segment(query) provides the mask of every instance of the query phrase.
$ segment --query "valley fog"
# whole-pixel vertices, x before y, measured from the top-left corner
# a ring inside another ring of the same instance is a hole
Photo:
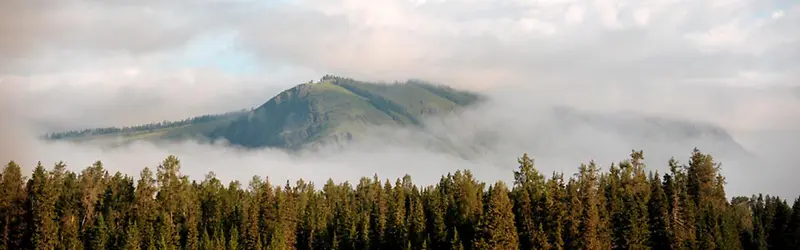
[[[111,173],[117,171],[137,177],[143,167],[155,168],[168,155],[177,155],[183,164],[180,172],[200,181],[209,171],[225,182],[236,180],[246,184],[254,175],[269,178],[272,183],[278,185],[288,180],[292,183],[301,178],[321,185],[330,178],[337,182],[357,183],[361,177],[372,177],[375,173],[382,179],[394,180],[408,173],[417,184],[435,184],[442,175],[467,168],[480,180],[490,183],[496,180],[513,181],[512,171],[518,166],[516,159],[526,152],[535,159],[537,169],[548,176],[554,172],[562,172],[569,176],[576,172],[579,165],[593,160],[605,170],[613,163],[625,160],[633,149],[643,150],[648,169],[663,174],[669,171],[667,162],[672,156],[685,165],[694,147],[714,156],[716,161],[722,163],[722,174],[727,178],[728,196],[768,193],[791,197],[800,189],[790,178],[799,172],[792,164],[798,160],[791,152],[788,137],[797,134],[784,134],[777,136],[732,134],[735,141],[725,141],[718,136],[703,134],[677,139],[674,134],[686,133],[679,127],[653,125],[644,121],[651,114],[628,110],[626,114],[636,114],[633,119],[619,119],[622,110],[608,106],[605,110],[597,109],[603,102],[597,101],[594,111],[575,108],[574,112],[592,113],[608,119],[562,119],[568,103],[538,98],[535,91],[508,91],[500,89],[486,92],[486,100],[457,114],[431,117],[424,121],[424,128],[373,127],[352,142],[290,152],[279,149],[247,149],[229,145],[221,141],[211,144],[192,141],[151,143],[143,142],[112,148],[87,143],[49,142],[38,140],[31,134],[19,142],[26,142],[25,157],[13,158],[29,172],[38,160],[47,165],[64,160],[71,170],[78,171],[100,159]],[[673,118],[690,120],[692,125],[713,125],[712,121],[699,121],[686,116]],[[742,152],[736,143],[740,143],[749,152]]]

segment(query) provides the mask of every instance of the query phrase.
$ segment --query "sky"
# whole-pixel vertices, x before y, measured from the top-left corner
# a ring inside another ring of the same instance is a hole
[[[276,152],[246,152],[221,146],[195,145],[142,145],[118,151],[60,145],[44,145],[29,138],[45,131],[146,123],[256,107],[284,89],[329,74],[374,81],[394,81],[415,78],[485,93],[493,93],[497,101],[489,113],[504,110],[497,123],[515,123],[515,113],[533,110],[540,105],[563,105],[602,112],[635,112],[707,122],[726,128],[742,145],[776,161],[775,166],[741,167],[754,170],[728,179],[745,192],[800,190],[800,186],[783,182],[767,187],[756,185],[744,187],[745,177],[759,176],[764,184],[798,172],[794,150],[800,145],[800,2],[789,0],[585,0],[299,0],[97,1],[7,0],[0,3],[0,99],[1,131],[3,158],[18,157],[47,162],[65,160],[79,169],[95,160],[108,160],[134,175],[142,165],[154,165],[168,153],[181,152],[185,162],[205,166],[186,170],[201,179],[203,172],[225,170],[227,163],[210,161],[199,154],[219,156],[243,167],[229,178],[256,174],[267,175],[265,168],[284,178],[296,178],[323,168],[335,173],[350,173],[344,179],[380,172],[390,177],[401,174],[395,170],[375,169],[374,161],[415,158],[420,166],[417,175],[435,176],[465,166],[491,173],[483,162],[468,162],[430,153],[413,146],[388,148],[368,155],[354,150],[351,156],[309,156],[298,159]],[[575,156],[574,165],[545,169],[572,172],[576,165],[592,158],[624,159],[631,148],[650,145],[619,144],[614,155],[601,150]],[[589,133],[594,144],[615,139],[598,133]],[[520,155],[529,148],[511,148],[503,155]],[[568,148],[561,137],[553,137],[553,143]],[[677,157],[688,158],[690,147]],[[341,171],[342,166],[360,170]]]

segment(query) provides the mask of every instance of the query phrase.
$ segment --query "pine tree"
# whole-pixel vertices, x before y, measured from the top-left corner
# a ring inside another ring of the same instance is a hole
[[[621,163],[620,166],[622,170],[623,197],[623,202],[625,207],[623,224],[627,228],[624,230],[625,245],[620,247],[632,249],[646,249],[649,235],[647,200],[648,201],[650,194],[650,187],[647,183],[647,178],[644,170],[644,166],[643,162],[644,158],[642,151],[633,151],[631,155],[630,161]]]
[[[696,236],[701,236],[698,243],[700,248],[705,249],[715,249],[721,235],[718,212],[725,202],[725,197],[718,192],[719,185],[717,175],[719,167],[710,155],[703,154],[699,150],[695,148],[692,154],[687,171],[688,189],[688,193],[691,197],[697,212],[696,231]]]
[[[581,165],[579,172],[579,182],[580,188],[578,192],[580,202],[583,210],[580,219],[580,243],[579,245],[581,249],[600,249],[601,247],[598,238],[598,226],[600,223],[600,219],[598,209],[599,204],[597,183],[598,179],[597,168],[594,162],[590,162],[590,165]]]
[[[21,249],[24,238],[24,234],[26,227],[24,217],[26,210],[24,204],[27,203],[27,196],[24,186],[25,181],[20,168],[15,162],[12,161],[7,164],[3,170],[0,185],[0,249],[7,247],[4,249]]]
[[[483,216],[480,221],[478,233],[476,234],[475,249],[517,249],[519,242],[514,220],[513,207],[509,198],[509,191],[503,182],[497,182],[495,185],[489,188],[486,205]]]
[[[39,162],[35,169],[29,187],[29,198],[31,206],[30,210],[32,214],[34,234],[31,240],[35,249],[54,249],[58,243],[58,227],[54,220],[56,218],[55,209],[55,204],[58,197],[57,191],[53,182],[49,177],[47,172]]]
[[[428,219],[426,227],[427,229],[429,249],[448,249],[448,228],[446,224],[445,212],[447,208],[444,202],[442,192],[439,191],[440,187],[432,187],[427,189],[422,193],[425,201],[426,218]]]
[[[566,223],[563,235],[565,249],[581,249],[581,226],[583,211],[583,206],[582,201],[578,192],[578,183],[574,178],[570,178],[565,188],[566,192],[565,201],[568,210],[565,219]]]
[[[150,249],[155,247],[157,236],[153,225],[156,224],[157,207],[156,202],[154,199],[157,192],[155,185],[156,181],[153,176],[153,172],[148,168],[144,168],[140,173],[140,177],[137,183],[134,194],[134,206],[131,212],[136,225],[139,227],[139,233],[142,239],[142,249]]]
[[[406,195],[400,180],[398,178],[391,193],[392,198],[389,207],[389,221],[387,230],[389,238],[387,242],[390,248],[399,249],[405,246],[408,239],[408,227],[406,224]]]
[[[767,236],[767,243],[770,249],[789,249],[790,241],[789,232],[787,229],[788,223],[790,220],[792,211],[786,202],[782,199],[778,197],[772,197],[769,205],[774,212],[771,222],[769,224],[769,230]]]
[[[564,249],[564,242],[563,235],[565,219],[567,211],[567,196],[562,174],[554,173],[547,183],[546,206],[546,216],[545,227],[548,234],[548,240],[553,249],[559,250]]]
[[[463,250],[464,248],[461,238],[459,235],[458,230],[455,228],[452,229],[452,234],[451,239],[448,245],[450,250]]]
[[[169,250],[173,250],[179,248],[179,243],[178,232],[175,227],[173,220],[172,215],[164,211],[159,214],[158,228],[157,233],[157,237],[156,248],[160,249]]]
[[[128,250],[139,250],[141,247],[141,237],[139,233],[139,228],[135,221],[129,227],[127,230],[127,233],[125,241],[125,249]]]
[[[78,216],[69,212],[62,217],[62,221],[60,233],[61,233],[61,240],[57,248],[60,249],[79,249],[83,248],[82,242],[79,237],[79,233]]]
[[[787,245],[788,249],[800,249],[800,196],[794,202],[792,208],[792,212],[786,230],[786,236],[789,241]]]
[[[665,175],[664,184],[664,189],[669,201],[670,229],[671,249],[696,249],[695,218],[695,204],[688,190],[687,177],[683,167],[678,166],[678,162],[674,159],[670,159],[669,163],[671,174]]]
[[[239,249],[238,239],[239,237],[239,233],[236,227],[232,227],[230,231],[229,238],[227,246],[229,250],[235,250]]]
[[[94,223],[92,224],[90,232],[90,236],[88,244],[93,249],[105,249],[108,242],[108,231],[106,226],[106,222],[102,213],[97,215]]]
[[[409,240],[411,243],[413,249],[420,249],[424,248],[425,244],[426,233],[426,221],[422,199],[420,198],[420,194],[417,188],[413,187],[412,191],[411,206],[411,210],[408,217],[409,233]]]
[[[649,245],[654,250],[670,249],[670,243],[671,241],[669,231],[670,226],[669,223],[668,203],[667,196],[662,187],[662,182],[657,171],[654,176],[652,176],[650,181],[651,191],[650,201],[648,205],[649,215],[649,223],[650,228]]]
[[[374,178],[371,190],[372,194],[372,201],[374,205],[371,212],[370,232],[370,245],[371,249],[381,249],[384,245],[384,234],[387,222],[386,214],[388,213],[387,202],[387,195],[381,187],[381,183],[376,174]]]
[[[547,236],[542,228],[542,224],[545,218],[545,204],[544,189],[545,191],[544,177],[534,168],[532,159],[525,153],[522,158],[518,159],[519,166],[519,170],[514,172],[515,181],[512,195],[514,198],[514,214],[516,219],[516,223],[520,238],[520,247],[523,249],[549,249],[550,247]]]
[[[214,246],[215,244],[212,238],[209,234],[207,230],[204,230],[201,235],[200,238],[201,249],[215,249]]]

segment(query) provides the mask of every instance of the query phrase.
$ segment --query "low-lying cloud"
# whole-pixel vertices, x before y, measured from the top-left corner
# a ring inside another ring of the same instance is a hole
[[[208,144],[191,141],[177,142],[138,142],[121,147],[109,148],[92,144],[74,144],[67,142],[32,141],[27,156],[22,159],[14,158],[31,167],[37,161],[52,163],[64,160],[73,170],[79,170],[97,160],[102,160],[108,169],[136,176],[144,166],[153,168],[168,155],[177,155],[183,162],[182,172],[198,179],[211,170],[221,179],[247,181],[254,175],[269,176],[273,183],[302,179],[320,184],[328,180],[357,182],[360,177],[378,175],[383,178],[395,179],[409,173],[418,184],[434,184],[442,174],[468,168],[482,181],[511,180],[517,157],[527,152],[536,159],[537,168],[548,175],[555,171],[572,175],[580,164],[594,160],[606,169],[610,163],[625,160],[632,149],[644,150],[648,167],[663,174],[668,171],[667,162],[671,156],[685,164],[694,146],[715,156],[723,165],[723,174],[728,178],[728,195],[748,195],[761,192],[795,197],[800,187],[790,177],[800,173],[792,164],[800,159],[786,151],[765,151],[786,138],[757,137],[752,156],[740,151],[738,142],[703,129],[705,134],[680,136],[691,131],[696,126],[717,126],[698,121],[687,122],[689,127],[677,127],[670,123],[654,123],[645,115],[608,112],[592,115],[590,111],[566,111],[551,103],[530,100],[530,92],[487,92],[489,98],[486,102],[458,114],[427,118],[424,129],[391,127],[375,127],[368,129],[365,136],[345,145],[325,146],[293,153],[278,149],[244,149],[220,143]]]

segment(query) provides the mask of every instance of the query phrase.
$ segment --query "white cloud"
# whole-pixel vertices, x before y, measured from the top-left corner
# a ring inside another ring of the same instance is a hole
[[[773,12],[771,16],[774,19],[778,19],[783,17],[784,16],[784,12],[782,10],[778,10],[774,12]]]
[[[585,11],[582,5],[577,4],[575,5],[570,5],[564,15],[564,19],[567,24],[579,24],[582,22],[584,17]]]

